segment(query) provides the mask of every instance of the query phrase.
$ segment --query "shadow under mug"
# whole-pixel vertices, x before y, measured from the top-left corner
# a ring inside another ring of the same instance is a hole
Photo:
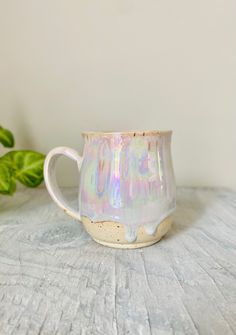
[[[44,176],[47,189],[53,200],[69,215],[82,222],[86,230],[96,242],[107,246],[119,248],[138,248],[154,244],[162,238],[171,227],[172,219],[172,214],[176,206],[176,190],[171,155],[171,131],[130,131],[126,132],[83,132],[85,143],[82,157],[73,149],[66,147],[58,147],[50,151],[46,157],[44,167]],[[78,209],[71,208],[62,195],[57,183],[55,172],[55,163],[61,154],[77,162],[79,173],[78,199]]]

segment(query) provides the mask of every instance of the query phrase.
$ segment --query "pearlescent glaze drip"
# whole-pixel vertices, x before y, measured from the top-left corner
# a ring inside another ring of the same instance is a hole
[[[136,238],[138,227],[142,225],[147,233],[151,235],[156,231],[157,227],[166,217],[172,213],[175,208],[175,184],[170,151],[171,133],[165,133],[147,134],[143,136],[135,136],[135,134],[125,133],[120,133],[108,134],[104,133],[86,137],[84,151],[84,158],[81,170],[80,179],[79,204],[81,211],[81,215],[88,217],[94,222],[109,221],[113,221],[121,223],[125,225],[125,234],[127,242],[133,242]]]

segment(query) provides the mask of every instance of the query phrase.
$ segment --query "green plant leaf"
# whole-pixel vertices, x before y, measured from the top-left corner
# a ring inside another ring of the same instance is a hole
[[[14,139],[13,135],[9,130],[5,129],[0,126],[0,144],[1,142],[4,147],[9,147],[9,148],[14,146]]]
[[[16,188],[16,184],[14,179],[12,176],[12,169],[8,166],[5,164],[0,162],[0,194],[11,195],[15,192]]]
[[[33,151],[23,150],[21,151],[12,151],[6,154],[0,158],[0,162],[6,165],[7,167],[12,169],[12,174],[13,178],[19,181],[26,186],[31,187],[35,187],[39,185],[43,180],[43,167],[45,155]]]

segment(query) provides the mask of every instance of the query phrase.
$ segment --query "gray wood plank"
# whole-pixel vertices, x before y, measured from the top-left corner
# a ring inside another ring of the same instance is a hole
[[[50,199],[45,189],[29,190],[22,190],[13,197],[0,197],[0,334],[22,334],[61,335],[68,334],[97,335],[127,334],[131,335],[206,334],[236,334],[236,193],[226,189],[194,188],[180,188],[178,192],[177,208],[173,228],[161,242],[150,247],[134,250],[111,249],[97,244],[91,240],[81,225],[64,214]],[[74,205],[76,194],[74,189],[65,189],[64,192]]]

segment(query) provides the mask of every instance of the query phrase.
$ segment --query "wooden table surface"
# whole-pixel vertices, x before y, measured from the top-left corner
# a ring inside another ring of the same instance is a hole
[[[210,334],[236,334],[236,193],[225,189],[193,188],[178,189],[177,210],[175,216],[173,228],[162,241],[150,247],[133,250],[123,250],[107,248],[92,241],[81,225],[66,215],[50,199],[45,189],[27,190],[19,191],[12,197],[0,197],[0,334],[33,334],[50,335],[57,334],[108,335],[119,334],[123,335]],[[75,198],[75,189],[65,189],[64,192],[69,199]]]

